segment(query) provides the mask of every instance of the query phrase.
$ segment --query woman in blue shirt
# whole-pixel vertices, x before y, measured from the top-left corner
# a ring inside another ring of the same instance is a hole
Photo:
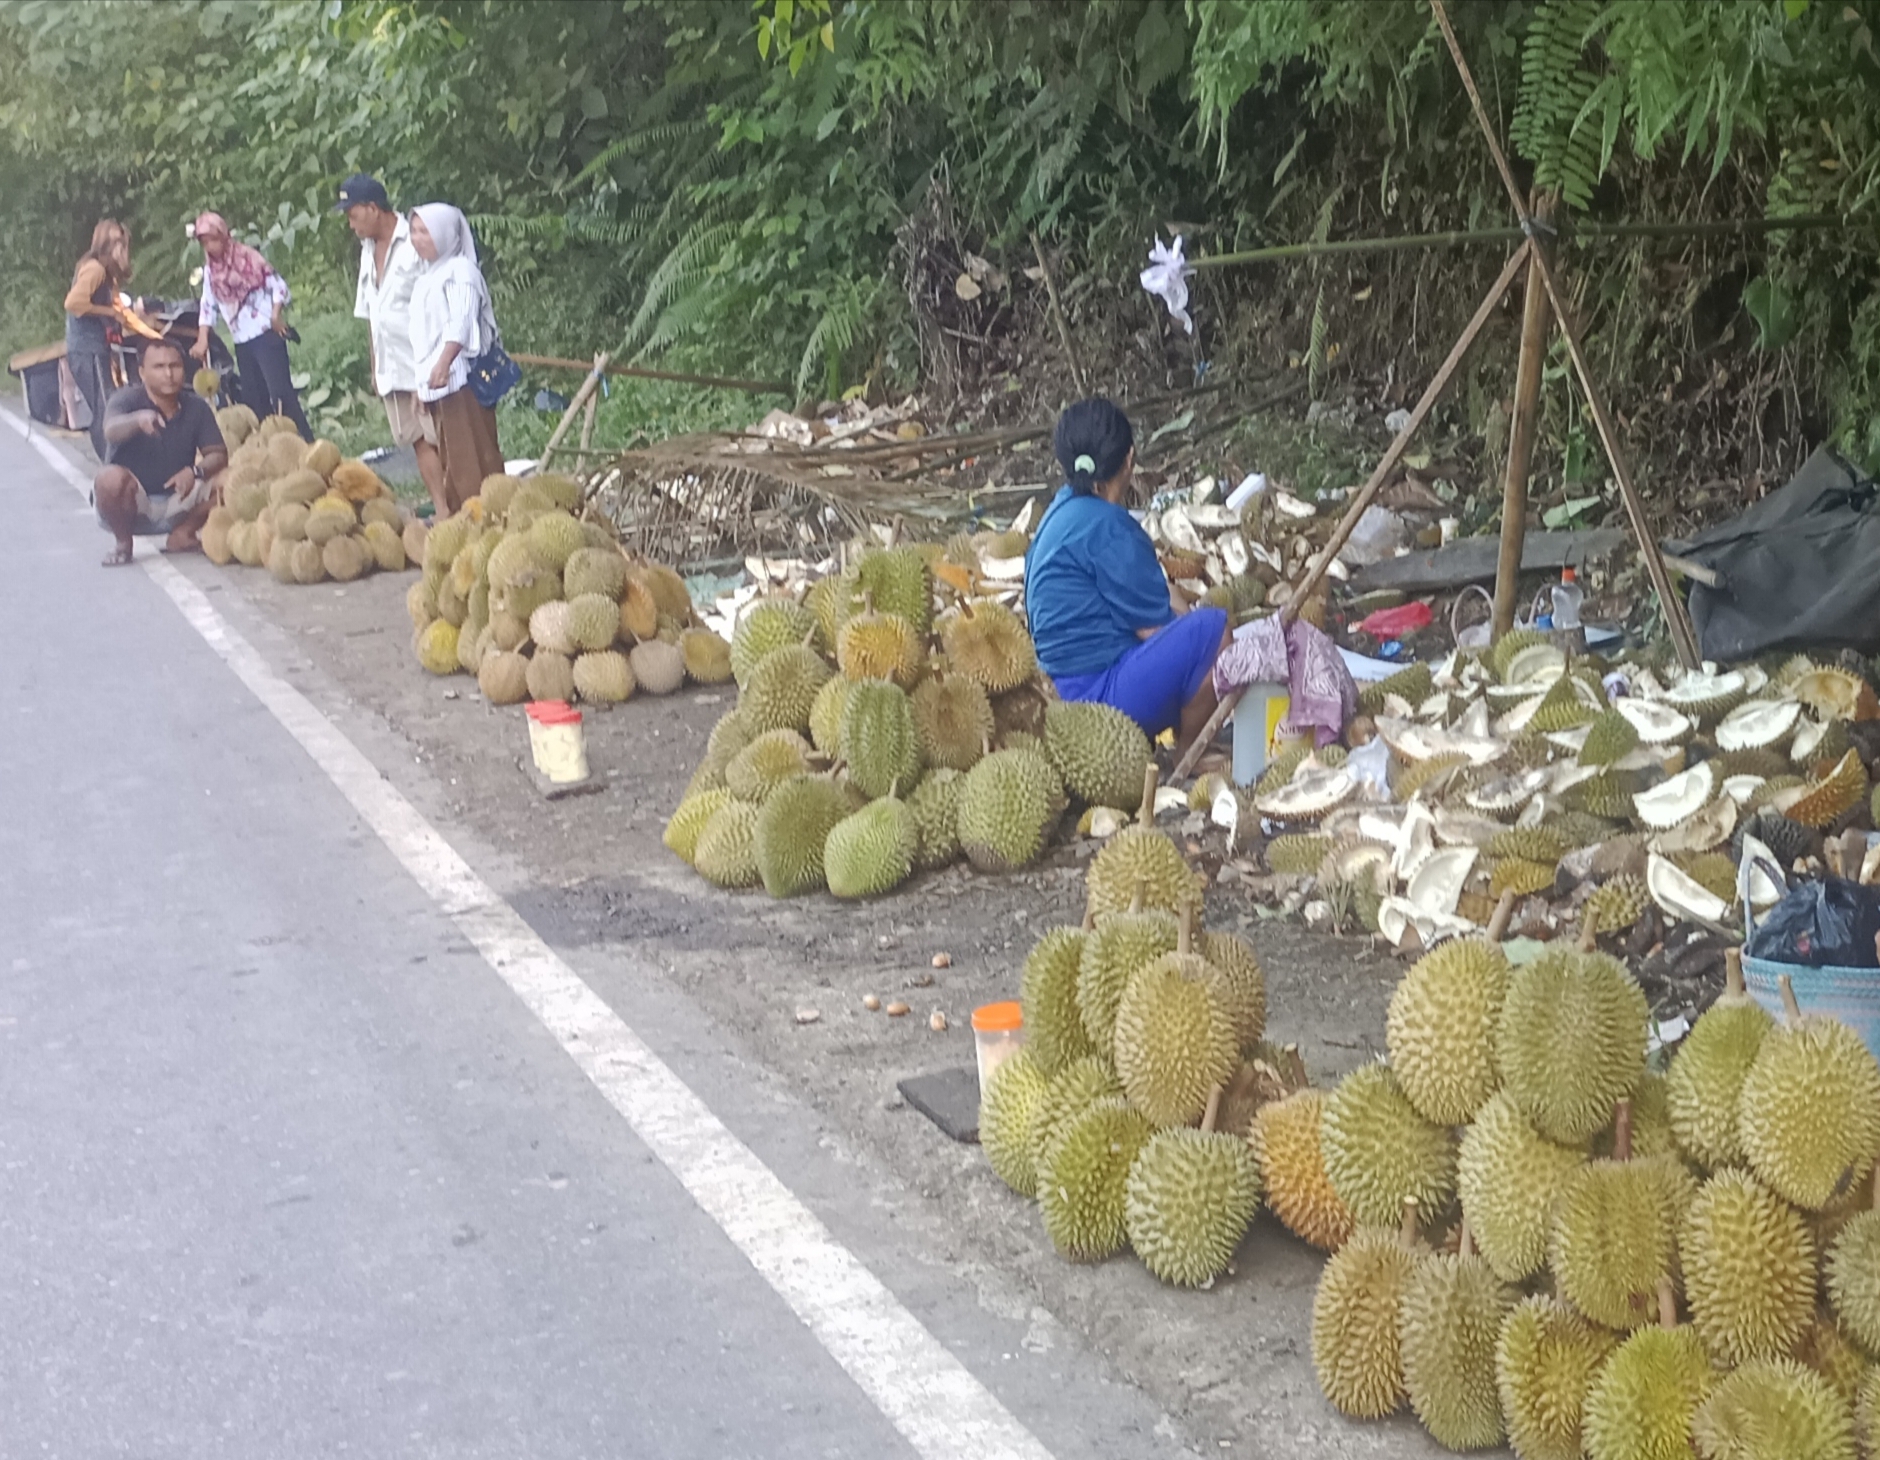
[[[1167,582],[1148,534],[1123,506],[1131,491],[1134,461],[1133,429],[1124,413],[1108,399],[1092,397],[1065,409],[1055,429],[1054,451],[1068,478],[1038,528],[1027,556],[1026,587],[1027,612],[1040,663],[1064,700],[1102,701],[1128,714],[1152,738],[1174,727],[1179,755],[1198,736],[1217,704],[1210,673],[1231,632],[1227,613],[1212,607],[1189,608]]]

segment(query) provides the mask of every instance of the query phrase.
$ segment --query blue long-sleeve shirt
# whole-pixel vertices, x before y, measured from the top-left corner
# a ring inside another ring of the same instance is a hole
[[[1065,485],[1055,497],[1028,550],[1026,573],[1027,612],[1041,667],[1053,678],[1101,673],[1138,642],[1138,630],[1161,627],[1174,617],[1167,582],[1147,533],[1126,510],[1095,495],[1079,496]]]

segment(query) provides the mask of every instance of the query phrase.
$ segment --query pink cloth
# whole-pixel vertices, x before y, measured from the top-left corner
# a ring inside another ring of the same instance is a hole
[[[211,286],[216,298],[231,311],[237,310],[253,291],[262,285],[271,270],[263,255],[251,246],[234,239],[225,220],[217,213],[205,210],[194,222],[194,235],[199,242],[208,239],[222,239],[224,248],[220,258],[209,257],[205,248],[205,259]]]
[[[1283,728],[1295,734],[1312,731],[1319,746],[1337,739],[1357,707],[1357,687],[1336,645],[1325,633],[1298,619],[1281,631],[1279,616],[1275,615],[1256,622],[1238,635],[1216,660],[1212,675],[1217,695],[1224,701],[1254,682],[1287,684],[1291,704]]]

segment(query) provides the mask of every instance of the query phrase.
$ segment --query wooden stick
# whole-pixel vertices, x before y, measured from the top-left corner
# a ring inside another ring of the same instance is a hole
[[[1512,888],[1503,890],[1486,930],[1488,941],[1499,943],[1505,937],[1517,903],[1517,897]]]
[[[1668,1330],[1677,1328],[1677,1316],[1675,1292],[1671,1280],[1668,1276],[1661,1276],[1657,1286],[1657,1295],[1660,1327]]]
[[[1726,975],[1726,987],[1724,993],[1726,997],[1741,998],[1745,996],[1745,985],[1742,964],[1742,950],[1738,948],[1725,949]]]
[[[1066,360],[1080,396],[1087,394],[1087,385],[1075,351],[1056,287],[1054,276],[1046,258],[1038,233],[1035,229],[1030,232],[1030,239],[1039,268],[1046,286],[1050,310],[1066,356]]]
[[[1279,616],[1282,628],[1290,624],[1318,584],[1379,491],[1401,461],[1418,429],[1452,380],[1471,347],[1533,251],[1531,242],[1522,240],[1418,400],[1410,416],[1344,514]],[[1184,779],[1236,707],[1243,690],[1222,700],[1173,770],[1174,780]]]
[[[579,454],[584,457],[590,453],[601,393],[597,390],[590,394],[587,402],[580,439]],[[597,354],[594,361],[594,370],[599,371],[605,366],[605,356]]]
[[[608,364],[606,373],[615,376],[661,380],[751,392],[791,395],[790,387],[781,383],[748,380],[630,366]],[[590,371],[590,365],[575,359],[519,353],[510,355],[518,364],[542,368]]]
[[[1721,574],[1710,568],[1691,559],[1667,553],[1660,553],[1667,568],[1690,578],[1694,581],[1713,589],[1721,587],[1724,581]]]
[[[1559,284],[1544,254],[1536,251],[1538,269],[1609,462],[1618,483],[1626,511],[1680,662],[1686,668],[1695,668],[1699,661],[1695,632],[1682,601],[1673,591],[1658,544],[1652,533],[1603,394],[1595,379]],[[1524,232],[1531,232],[1533,224],[1450,21],[1443,0],[1429,0],[1492,157]]]
[[[547,442],[538,461],[538,469],[546,466],[563,438],[571,427],[577,415],[597,391],[608,356],[603,354],[596,357],[596,361]]]
[[[1210,1091],[1201,1126],[1203,1132],[1211,1133],[1215,1131],[1225,1087],[1217,1083]]]
[[[1528,483],[1533,449],[1538,432],[1542,383],[1550,308],[1539,269],[1544,242],[1533,251],[1529,263],[1508,455],[1504,473],[1500,549],[1493,607],[1492,634],[1497,640],[1513,627],[1516,613],[1521,559],[1525,536]],[[1552,213],[1552,197],[1540,197],[1536,216],[1545,221]]]

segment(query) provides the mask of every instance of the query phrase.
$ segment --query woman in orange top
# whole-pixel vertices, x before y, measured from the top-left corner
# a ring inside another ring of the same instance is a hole
[[[129,230],[116,220],[104,219],[96,223],[89,250],[79,259],[71,286],[65,299],[67,365],[91,413],[90,435],[94,450],[101,463],[105,458],[104,424],[105,404],[111,389],[110,349],[104,322],[116,315],[115,297],[131,273]]]

